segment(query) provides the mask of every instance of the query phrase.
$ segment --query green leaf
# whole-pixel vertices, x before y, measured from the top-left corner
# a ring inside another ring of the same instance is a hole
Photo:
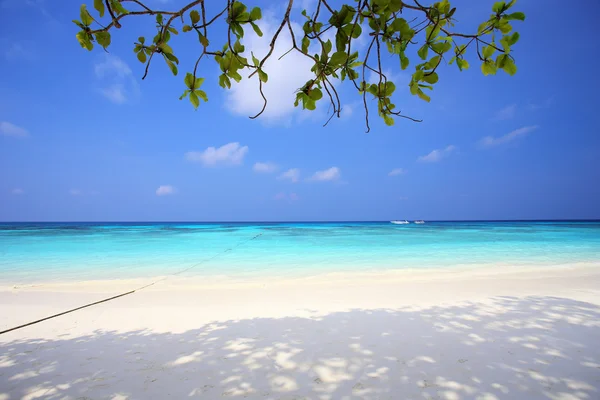
[[[145,63],[147,59],[146,55],[144,51],[140,51],[137,53],[137,57],[138,59],[141,63]]]
[[[129,13],[122,5],[119,0],[111,0],[110,5],[111,3],[111,8],[118,14],[127,14]]]
[[[437,73],[436,72],[432,72],[434,73],[424,75],[422,80],[428,83],[433,84],[437,83],[439,78]]]
[[[201,90],[196,90],[195,92],[199,98],[201,98],[204,102],[208,102],[208,98],[206,92],[205,92]]]
[[[251,53],[252,58],[254,66],[258,67],[260,63],[260,61],[255,57],[253,53]]]
[[[432,44],[431,43],[431,47],[433,51],[439,54],[444,53],[448,51],[452,48],[452,44],[449,42],[440,42]]]
[[[140,36],[138,39],[139,43],[144,44],[145,42],[145,38]]]
[[[232,7],[232,19],[237,19],[241,14],[245,12],[247,8],[245,5],[238,1],[234,1]]]
[[[518,32],[515,32],[509,37],[508,42],[511,46],[515,44],[516,44],[519,39],[520,36]]]
[[[408,57],[405,56],[404,53],[401,53],[400,56],[401,69],[404,70],[408,67],[409,63],[409,61]]]
[[[84,48],[90,51],[93,49],[93,44],[89,38],[88,34],[84,31],[81,31],[76,34],[76,36],[82,48]]]
[[[179,63],[179,61],[177,57],[173,54],[169,53],[164,53],[165,57],[171,61],[177,64]]]
[[[425,60],[427,57],[429,48],[426,43],[417,52],[419,56],[422,60]]]
[[[423,92],[422,90],[418,89],[417,93],[418,97],[427,102],[430,102],[430,97]]]
[[[263,70],[259,69],[258,71],[259,79],[264,83],[266,83],[268,80],[268,76]]]
[[[167,28],[169,32],[173,33],[174,35],[178,35],[179,31],[178,33],[177,29],[171,26],[170,26]]]
[[[316,109],[316,105],[315,101],[310,98],[306,98],[305,96],[304,101],[305,99],[304,104],[303,104],[306,109],[311,110],[311,111]]]
[[[219,85],[224,88],[231,88],[231,83],[229,78],[224,74],[223,74],[219,76]]]
[[[93,19],[87,10],[86,5],[82,4],[80,8],[80,18],[83,25],[88,26],[92,24],[93,20]]]
[[[504,11],[506,5],[505,2],[495,2],[492,8],[493,12],[498,13],[502,13],[500,12]]]
[[[509,14],[505,16],[506,19],[511,20],[517,20],[524,21],[525,19],[525,14],[522,12],[514,12],[516,13]]]
[[[101,18],[102,17],[104,16],[105,8],[103,0],[94,0],[94,7],[98,12]]]
[[[343,51],[338,51],[333,54],[330,59],[329,64],[333,66],[337,66],[341,65],[346,62],[347,58],[347,53]]]
[[[313,87],[315,88],[312,88],[308,94],[308,95],[312,100],[316,101],[320,100],[323,96],[322,91],[317,87]]]
[[[173,75],[177,75],[178,72],[177,67],[172,61],[165,57],[165,60],[170,69],[173,74]]]
[[[388,80],[385,84],[385,96],[387,96],[388,97],[392,95],[396,88],[395,84],[393,82],[389,81]]]
[[[498,27],[498,28],[503,34],[507,34],[508,33],[512,30],[512,26],[506,21],[503,20]]]
[[[250,23],[251,25],[256,34],[260,37],[264,36],[263,35],[263,34],[259,27],[255,23],[251,22]]]
[[[190,90],[185,90],[183,94],[179,97],[179,100],[181,100],[188,96],[188,95],[190,92]]]
[[[383,117],[384,121],[387,126],[393,126],[394,124],[394,119],[390,116],[386,114],[384,114]]]
[[[199,32],[198,31],[198,35],[200,43],[204,46],[202,47],[208,47],[209,43],[208,39],[205,36]]]
[[[251,10],[250,15],[250,19],[253,20],[258,20],[262,18],[261,10],[259,7],[255,7]]]
[[[310,43],[310,40],[305,36],[302,40],[302,52],[307,54]]]
[[[517,72],[517,68],[514,62],[511,58],[507,56],[505,60],[504,64],[502,68],[505,72],[512,76],[513,75]]]
[[[183,32],[188,32],[192,30],[193,28],[189,25],[183,25],[183,29],[182,27]]]
[[[203,83],[205,79],[205,78],[196,77],[193,85],[193,89],[195,90],[199,88],[200,88]]]
[[[236,53],[242,53],[244,50],[244,46],[238,41],[240,40],[236,40],[236,42],[234,44],[233,48]]]
[[[199,105],[199,99],[196,93],[195,92],[191,92],[189,95],[190,101],[196,110],[197,109]]]
[[[480,34],[484,31],[488,30],[488,29],[490,25],[490,21],[486,21],[482,23],[481,23],[478,28],[478,34]]]
[[[495,48],[491,46],[484,46],[482,50],[483,58],[486,59],[491,57],[495,51]]]
[[[424,65],[424,69],[430,70],[436,68],[440,61],[440,57],[441,56],[437,55],[433,57]]]
[[[467,61],[463,59],[458,58],[456,61],[460,71],[465,70],[469,68],[469,65]]]
[[[109,32],[100,31],[102,32],[96,32],[96,40],[102,47],[106,49],[111,43],[111,36]]]
[[[188,72],[185,77],[184,80],[185,86],[191,89],[193,88],[194,80],[194,76],[193,74]]]
[[[159,12],[156,16],[156,20],[157,24],[161,25],[163,24],[164,18],[162,14],[160,13]]]
[[[193,25],[197,24],[200,20],[200,15],[198,11],[196,10],[192,10],[189,15],[190,15],[190,18]]]
[[[481,68],[482,72],[485,76],[490,75],[495,75],[497,70],[497,67],[495,63],[488,60],[482,63]]]

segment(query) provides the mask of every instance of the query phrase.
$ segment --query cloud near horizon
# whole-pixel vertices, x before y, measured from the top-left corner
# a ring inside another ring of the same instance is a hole
[[[258,173],[272,173],[277,171],[279,167],[275,164],[270,162],[256,162],[253,167],[253,170]]]
[[[504,135],[499,137],[487,136],[483,138],[479,141],[479,147],[485,149],[497,146],[506,143],[513,141],[520,137],[528,134],[539,128],[536,124],[532,126],[526,126],[512,131]]]
[[[388,176],[396,176],[401,175],[406,173],[406,170],[402,168],[396,168],[392,170],[388,173]]]
[[[277,179],[280,180],[287,180],[293,183],[295,183],[299,181],[300,177],[300,170],[297,168],[291,168],[281,174]]]
[[[331,168],[324,170],[315,172],[315,173],[310,179],[309,177],[309,181],[333,181],[338,180],[341,176],[341,170],[337,167],[331,167]]]
[[[443,149],[436,149],[432,151],[427,155],[418,157],[417,161],[422,162],[437,162],[446,157],[456,150],[457,150],[457,147],[453,145],[450,145]]]
[[[171,195],[175,193],[175,191],[176,191],[174,187],[170,185],[162,185],[158,187],[156,191],[156,195],[159,196]]]
[[[511,104],[497,111],[493,119],[496,121],[506,120],[514,118],[516,114],[517,108],[517,104]]]
[[[234,166],[242,164],[245,156],[249,150],[248,146],[241,146],[239,142],[231,142],[218,148],[210,147],[203,151],[192,151],[185,153],[185,157],[188,161],[201,163],[205,166],[212,167],[219,165]]]
[[[5,136],[21,138],[28,137],[30,132],[23,128],[6,121],[0,121],[0,135]]]

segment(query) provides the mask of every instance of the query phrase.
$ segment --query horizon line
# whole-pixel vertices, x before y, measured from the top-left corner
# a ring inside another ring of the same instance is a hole
[[[34,224],[39,224],[82,223],[142,223],[146,224],[165,223],[180,223],[203,224],[219,224],[230,223],[237,224],[241,223],[248,224],[281,223],[385,223],[392,220],[266,220],[262,221],[258,220],[255,221],[251,220],[229,221],[225,220],[221,221],[215,220],[211,221],[173,220],[69,220],[61,221],[58,220],[54,221],[0,221],[0,224],[18,223],[19,224],[29,223]],[[600,222],[600,218],[577,218],[575,219],[434,219],[430,220],[416,219],[406,220],[409,221],[442,222]]]

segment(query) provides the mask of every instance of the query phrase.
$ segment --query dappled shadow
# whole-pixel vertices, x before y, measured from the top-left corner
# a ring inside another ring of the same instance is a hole
[[[600,399],[600,308],[594,305],[560,298],[534,297],[522,299],[501,297],[485,303],[466,303],[460,306],[388,310],[356,310],[312,318],[266,318],[218,322],[179,334],[138,331],[124,333],[97,331],[92,335],[60,340],[28,340],[5,343],[0,352],[0,399],[116,398],[155,399],[195,397],[207,398],[324,399],[362,398],[369,399]]]

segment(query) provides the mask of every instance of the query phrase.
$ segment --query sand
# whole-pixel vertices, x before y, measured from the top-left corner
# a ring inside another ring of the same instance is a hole
[[[361,274],[333,274],[301,278],[265,278],[246,280],[195,276],[171,277],[136,293],[25,328],[0,335],[0,399],[164,399],[168,398],[347,399],[600,399],[600,266],[596,264],[526,269],[514,267],[470,269],[447,271],[376,272]],[[155,280],[145,280],[48,283],[34,286],[0,287],[0,330],[139,287]]]

